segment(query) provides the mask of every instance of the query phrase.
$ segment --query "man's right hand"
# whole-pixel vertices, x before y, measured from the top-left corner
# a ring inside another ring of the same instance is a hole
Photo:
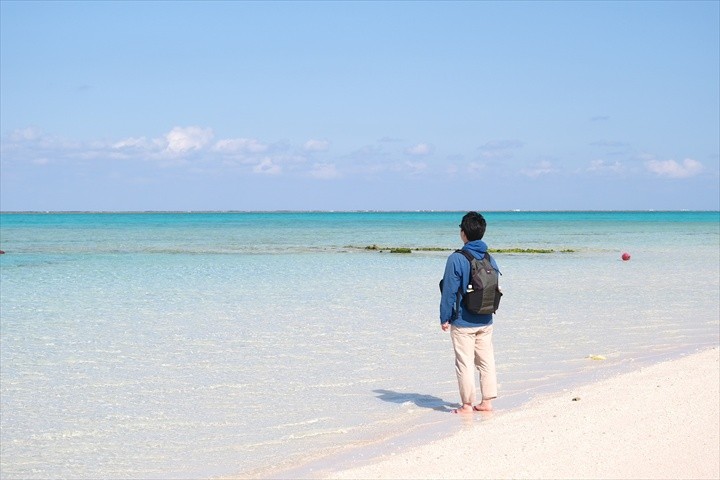
[[[441,324],[441,327],[443,331],[448,331],[450,328],[450,323],[448,322]]]

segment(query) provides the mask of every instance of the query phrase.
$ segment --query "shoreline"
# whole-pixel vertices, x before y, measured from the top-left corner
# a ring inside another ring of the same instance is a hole
[[[561,392],[539,396],[520,408],[484,415],[469,415],[462,431],[441,439],[373,459],[366,464],[345,470],[317,472],[320,478],[342,479],[505,478],[694,478],[720,478],[720,391],[720,350],[716,347],[655,364]]]
[[[410,451],[454,437],[475,423],[502,422],[504,417],[533,406],[539,402],[556,397],[568,395],[572,392],[661,364],[673,362],[705,352],[718,351],[717,343],[711,342],[704,345],[688,346],[670,350],[648,352],[644,355],[613,361],[609,359],[596,366],[583,369],[565,376],[555,378],[547,384],[537,385],[527,390],[509,390],[497,400],[495,411],[488,415],[477,413],[466,418],[466,416],[428,414],[420,423],[398,424],[403,430],[396,430],[392,433],[375,435],[360,441],[354,441],[328,451],[309,453],[298,463],[298,459],[282,461],[275,465],[256,468],[222,478],[245,479],[311,479],[334,478],[347,470],[354,471],[396,456],[401,456]],[[405,478],[392,476],[378,476],[373,478]]]

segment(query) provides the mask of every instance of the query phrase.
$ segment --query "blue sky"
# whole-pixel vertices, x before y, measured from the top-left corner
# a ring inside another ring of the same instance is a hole
[[[17,2],[0,1],[0,210],[557,210],[720,209],[720,2],[112,2]]]

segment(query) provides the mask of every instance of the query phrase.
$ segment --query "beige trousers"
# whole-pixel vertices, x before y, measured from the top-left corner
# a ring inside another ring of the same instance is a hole
[[[471,327],[457,327],[451,325],[451,334],[455,355],[455,367],[462,404],[474,404],[476,399],[475,367],[479,372],[482,399],[493,399],[497,397],[497,383],[493,344],[492,340],[493,326]]]

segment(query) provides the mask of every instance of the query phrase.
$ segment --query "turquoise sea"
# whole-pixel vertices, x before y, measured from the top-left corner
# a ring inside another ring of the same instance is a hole
[[[464,212],[291,212],[255,213],[0,213],[0,301],[0,472],[3,479],[78,478],[166,479],[247,476],[309,476],[342,463],[363,461],[370,455],[464,427],[459,417],[447,413],[458,401],[450,338],[438,325],[439,280],[448,254],[460,245],[458,224]],[[720,212],[488,212],[486,241],[497,253],[504,296],[494,324],[500,395],[495,418],[472,421],[500,421],[503,413],[538,395],[718,345],[720,329]],[[514,248],[546,250],[550,253],[513,253]],[[388,247],[413,248],[413,253],[389,253]]]

